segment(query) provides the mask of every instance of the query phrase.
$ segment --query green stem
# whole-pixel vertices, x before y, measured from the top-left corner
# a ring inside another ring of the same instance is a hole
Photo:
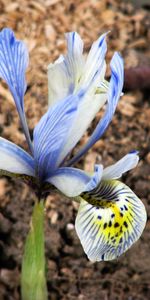
[[[35,204],[32,217],[30,228],[25,244],[25,248],[22,265],[21,286],[22,300],[47,300],[47,289],[45,271],[46,269],[45,264],[44,241],[44,205],[43,201]]]

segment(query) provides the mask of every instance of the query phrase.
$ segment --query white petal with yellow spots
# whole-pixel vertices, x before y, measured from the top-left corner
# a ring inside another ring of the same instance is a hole
[[[138,240],[142,233],[146,222],[146,213],[145,208],[142,202],[126,185],[119,181],[115,180],[108,180],[106,181],[102,181],[96,189],[90,192],[82,194],[83,199],[87,199],[81,201],[75,224],[77,233],[80,239],[85,252],[91,261],[112,260],[117,258],[127,250]]]

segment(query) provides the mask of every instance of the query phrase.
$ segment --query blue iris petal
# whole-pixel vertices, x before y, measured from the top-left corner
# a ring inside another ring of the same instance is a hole
[[[74,163],[92,147],[100,138],[105,131],[109,124],[112,119],[114,113],[119,99],[122,91],[123,85],[124,76],[123,67],[123,61],[120,55],[116,52],[113,57],[111,63],[111,70],[112,72],[108,94],[108,102],[107,107],[105,113],[103,117],[97,126],[86,145],[67,163],[68,166],[73,164]]]
[[[5,27],[0,33],[0,77],[5,80],[14,98],[15,103],[20,117],[21,122],[27,141],[29,145],[30,149],[32,149],[31,141],[30,139],[29,132],[24,112],[24,94],[26,90],[25,72],[28,65],[28,50],[23,42],[16,39],[12,30]]]
[[[79,91],[81,92],[77,95],[72,95],[62,100],[58,103],[49,108],[48,112],[42,117],[40,121],[37,125],[34,130],[34,155],[36,163],[38,170],[38,174],[41,178],[45,177],[48,172],[53,171],[57,168],[57,162],[58,160],[64,145],[66,141],[71,128],[72,123],[75,117],[77,108],[79,102],[84,96],[84,92]]]

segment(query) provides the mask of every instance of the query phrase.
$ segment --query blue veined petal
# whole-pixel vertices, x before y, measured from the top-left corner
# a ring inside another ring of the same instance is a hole
[[[124,157],[114,164],[110,166],[105,168],[103,172],[102,178],[103,180],[114,179],[120,178],[122,175],[124,173],[136,167],[138,163],[139,159],[138,152],[136,151],[132,152],[130,152],[130,153],[124,156]]]
[[[70,165],[74,163],[78,160],[79,160],[81,156],[87,152],[100,138],[105,131],[109,124],[112,118],[116,108],[119,99],[122,92],[123,82],[124,78],[123,69],[123,61],[120,55],[116,52],[113,57],[111,63],[111,69],[112,73],[109,87],[108,96],[108,102],[107,107],[105,113],[103,117],[97,126],[86,145],[69,161],[67,165]]]
[[[57,166],[57,161],[59,160],[59,156],[63,147],[66,142],[68,136],[74,119],[76,115],[77,107],[80,102],[84,96],[84,91],[80,91],[77,95],[72,95],[60,101],[51,107],[49,109],[47,113],[42,117],[40,121],[35,128],[33,136],[34,138],[34,155],[38,169],[39,176],[41,177],[46,176],[49,171],[53,172]]]
[[[140,237],[144,229],[146,221],[146,213],[145,208],[141,200],[124,184],[118,181],[112,180],[101,182],[99,189],[92,194],[92,192],[87,195],[87,200],[89,203],[82,199],[76,219],[75,227],[80,240],[85,252],[92,262],[106,260],[105,261],[116,259],[131,247]]]
[[[26,47],[24,43],[23,42],[16,39],[12,30],[10,29],[4,28],[0,33],[0,75],[7,83],[13,96],[16,103],[16,106],[23,111],[24,107],[24,103],[23,99],[26,88],[25,75],[25,71],[28,66],[28,52]]]
[[[65,35],[67,42],[67,47],[68,55],[70,55],[70,59],[73,58],[74,58],[78,57],[80,60],[82,53],[83,55],[83,41],[80,36],[77,32],[69,32],[65,34]],[[82,66],[82,61],[81,64]],[[75,61],[74,63],[76,63]]]
[[[0,77],[5,80],[12,94],[19,114],[21,122],[27,141],[29,145],[30,149],[32,149],[32,146],[28,128],[26,121],[24,110],[24,94],[26,90],[25,72],[28,66],[28,61],[29,61],[27,48],[23,42],[16,39],[12,30],[5,27],[0,33]]]
[[[75,197],[79,195],[84,191],[88,191],[95,188],[99,183],[101,178],[102,173],[102,169],[100,166],[96,166],[95,169],[93,176],[90,176],[83,171],[78,169],[69,167],[70,168],[64,167],[60,168],[55,171],[50,177],[45,180],[49,182],[55,186],[60,192],[69,197]]]
[[[70,32],[65,34],[67,42],[67,54],[64,58],[64,63],[66,67],[66,71],[69,78],[71,78],[72,88],[71,86],[69,87],[75,90],[78,85],[80,79],[82,75],[85,62],[83,55],[83,41],[80,36],[77,32]]]
[[[83,69],[84,62],[83,51],[83,42],[80,37],[76,32],[71,32],[66,34],[67,44],[67,49],[68,51],[66,56],[62,56],[62,55],[56,60],[54,64],[50,64],[48,67],[48,89],[49,93],[48,97],[49,101],[49,105],[53,105],[53,104],[67,96],[74,91],[76,85],[77,85],[82,73]]]
[[[18,174],[23,174],[33,176],[35,176],[34,167],[34,161],[32,157],[26,152],[24,150],[13,143],[5,139],[0,137],[0,170],[9,171],[7,172]]]

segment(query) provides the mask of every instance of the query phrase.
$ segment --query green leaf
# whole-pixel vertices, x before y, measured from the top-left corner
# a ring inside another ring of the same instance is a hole
[[[33,212],[32,220],[31,221],[30,230],[27,237],[24,254],[23,258],[22,267],[21,286],[22,300],[47,300],[47,290],[45,272],[45,264],[44,241],[44,206],[43,202],[39,202],[41,203],[36,203]]]

